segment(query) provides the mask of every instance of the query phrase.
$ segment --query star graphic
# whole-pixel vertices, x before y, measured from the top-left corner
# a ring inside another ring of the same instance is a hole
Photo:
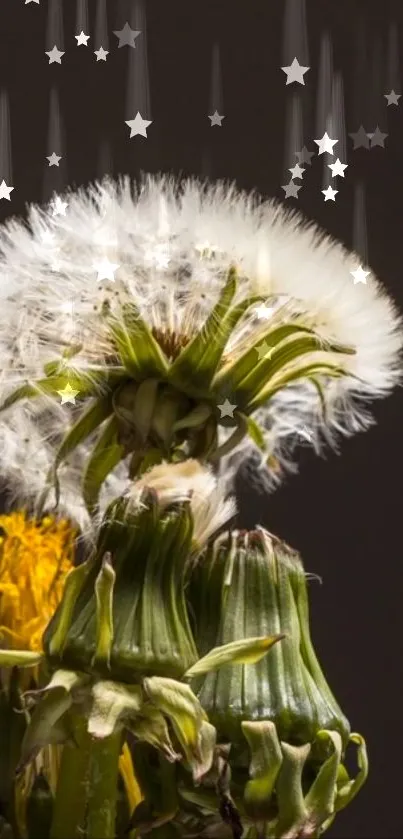
[[[335,190],[329,185],[327,189],[323,190],[322,191],[325,197],[325,201],[331,200],[335,201],[335,196],[338,192],[338,190]]]
[[[332,177],[340,176],[344,178],[344,169],[349,167],[347,166],[349,165],[341,163],[341,162],[338,157],[336,161],[337,162],[330,164],[328,164],[328,168],[330,168],[332,172]]]
[[[389,94],[384,94],[384,97],[387,98],[387,106],[394,105],[398,105],[398,101],[401,97],[401,94],[397,94],[393,89]]]
[[[105,49],[101,46],[98,50],[94,51],[94,53],[97,57],[97,62],[101,60],[106,61],[106,57],[109,53],[109,51],[103,50]]]
[[[34,2],[39,5],[39,0],[25,0],[25,5],[26,5],[31,2]]]
[[[0,185],[0,199],[4,198],[8,200],[11,200],[10,196],[10,192],[14,190],[14,187],[8,187],[4,179],[3,180]]]
[[[97,282],[105,279],[110,280],[114,283],[114,273],[120,266],[117,264],[111,263],[108,259],[104,259],[102,262],[94,264],[94,269],[98,271]]]
[[[45,53],[49,58],[49,64],[56,63],[62,64],[61,63],[61,57],[66,53],[58,50],[56,44],[51,51],[45,51]]]
[[[214,114],[208,117],[211,121],[211,127],[215,126],[213,125],[219,125],[217,126],[222,127],[221,125],[221,121],[226,117],[223,115],[220,116],[217,111],[216,109],[214,113]]]
[[[79,391],[73,389],[69,383],[61,390],[56,391],[61,397],[62,401],[61,402],[62,405],[68,403],[75,404],[75,398]]]
[[[268,345],[266,341],[263,341],[261,345],[255,349],[257,350],[258,356],[259,361],[260,361],[268,357],[270,357],[272,350],[273,352],[273,347]]]
[[[274,308],[267,306],[263,304],[257,308],[255,312],[258,318],[266,319],[266,320],[270,318],[274,312]]]
[[[286,67],[281,67],[282,71],[286,73],[287,77],[286,85],[297,82],[305,86],[305,82],[303,78],[304,74],[311,68],[300,65],[297,58],[293,58],[292,64]]]
[[[302,185],[298,185],[292,180],[290,180],[289,184],[285,185],[284,186],[283,184],[281,188],[285,191],[285,199],[286,199],[290,197],[297,198],[298,196],[298,192],[301,188]]]
[[[88,40],[90,37],[90,35],[86,35],[82,30],[80,34],[75,36],[75,37],[77,41],[77,46],[82,45],[88,46]]]
[[[49,167],[52,166],[59,166],[59,162],[62,158],[63,157],[59,156],[54,152],[53,151],[52,155],[46,157],[46,158],[49,162]]]
[[[295,153],[298,159],[298,164],[305,163],[309,165],[313,165],[311,163],[311,159],[314,155],[314,152],[309,152],[305,145],[302,150],[299,152]]]
[[[221,413],[221,418],[227,417],[234,418],[234,410],[237,408],[236,404],[234,405],[226,398],[222,404],[217,406]]]
[[[350,271],[350,274],[353,276],[354,280],[354,284],[361,283],[366,284],[366,280],[367,276],[372,272],[368,271],[365,271],[362,266],[361,264],[355,271]]]
[[[302,168],[298,163],[293,167],[288,169],[290,170],[287,171],[290,171],[292,179],[302,179],[302,175],[306,168]]]
[[[378,146],[385,148],[385,140],[388,136],[388,134],[381,131],[378,125],[377,125],[375,130],[370,139],[371,141],[371,148]]]
[[[337,140],[332,140],[326,132],[325,132],[322,138],[318,140],[313,141],[319,146],[318,156],[326,152],[332,155],[334,154],[333,150],[333,146],[339,141]]]
[[[114,31],[113,35],[114,34],[118,37],[119,41],[118,48],[120,48],[126,45],[135,48],[135,40],[141,33],[142,31],[132,30],[127,21],[122,30]]]
[[[353,139],[354,145],[353,151],[361,147],[369,149],[370,147],[369,139],[365,130],[361,124],[358,131],[354,133],[349,133],[349,136]]]
[[[66,215],[66,210],[68,206],[67,202],[62,202],[61,198],[58,195],[55,200],[55,202],[53,210],[53,216],[60,215]]]
[[[127,125],[131,128],[130,138],[131,138],[139,134],[140,135],[147,138],[146,128],[153,123],[151,122],[153,121],[144,119],[141,117],[140,112],[137,112],[135,119],[125,121],[126,125]]]

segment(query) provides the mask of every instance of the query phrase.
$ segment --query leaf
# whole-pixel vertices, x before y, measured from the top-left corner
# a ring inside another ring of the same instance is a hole
[[[278,641],[284,638],[285,634],[277,634],[277,635],[266,637],[255,637],[232,642],[215,648],[189,668],[182,678],[191,679],[219,668],[227,664],[254,664],[264,657],[273,645]]]
[[[120,315],[108,316],[107,321],[122,362],[129,374],[137,381],[141,381],[146,378],[156,376],[165,376],[168,369],[168,362],[159,344],[155,339],[136,306],[132,302],[123,305]]]
[[[305,806],[308,812],[309,821],[319,826],[324,822],[326,818],[333,814],[334,808],[335,797],[337,790],[337,778],[342,752],[342,740],[340,734],[335,731],[322,730],[317,733],[317,740],[330,740],[333,748],[332,754],[322,765],[310,789],[305,798]]]
[[[36,665],[43,657],[43,653],[39,653],[31,651],[11,650],[0,650],[0,667],[12,667],[16,666],[23,667]]]
[[[52,468],[49,473],[47,479],[49,481],[53,480],[55,485],[56,504],[59,504],[60,494],[60,486],[57,474],[59,468],[61,464],[72,451],[79,445],[111,414],[112,408],[111,395],[99,398],[95,403],[93,403],[68,432],[64,438],[56,454],[55,461]]]
[[[186,346],[172,364],[169,371],[169,380],[176,386],[189,387],[195,391],[208,386],[215,371],[216,363],[213,356],[220,356],[220,346],[224,347],[231,330],[227,333],[229,322],[226,329],[224,325],[227,313],[236,292],[236,268],[231,266],[224,286],[217,302],[201,329]],[[221,329],[224,329],[220,338],[219,334]]]
[[[107,476],[123,458],[125,453],[125,447],[118,442],[118,426],[116,417],[113,415],[107,423],[96,444],[89,459],[83,481],[83,495],[85,504],[91,516],[94,512],[97,505],[100,491],[102,484]]]

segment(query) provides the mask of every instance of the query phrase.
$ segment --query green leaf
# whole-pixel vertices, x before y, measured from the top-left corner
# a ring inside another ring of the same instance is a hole
[[[11,650],[0,650],[0,667],[12,667],[16,666],[23,667],[36,665],[43,657],[43,653],[39,653],[31,651]]]
[[[197,390],[208,386],[215,371],[218,361],[232,329],[230,322],[225,320],[228,311],[236,292],[237,281],[236,280],[237,272],[235,267],[231,266],[228,276],[217,303],[206,320],[202,328],[182,351],[170,367],[169,379],[174,385]],[[240,318],[242,313],[238,306]]]
[[[227,664],[254,664],[264,657],[273,645],[278,641],[284,638],[285,634],[277,634],[277,635],[266,637],[255,637],[232,642],[222,646],[216,647],[187,670],[183,677],[185,679],[191,679],[219,668]]]
[[[122,362],[128,372],[137,382],[146,378],[156,376],[165,376],[168,369],[168,361],[159,344],[155,339],[136,306],[131,302],[123,305],[120,315],[107,316],[107,321]]]
[[[305,798],[305,806],[308,812],[309,821],[319,826],[330,816],[333,814],[334,808],[335,797],[337,790],[337,778],[342,752],[342,740],[340,734],[335,731],[322,730],[317,733],[317,740],[330,740],[333,748],[332,754],[322,765],[310,789]]]
[[[56,454],[55,461],[47,477],[47,481],[53,481],[55,485],[56,503],[59,504],[60,492],[60,486],[57,474],[59,468],[61,464],[71,452],[89,436],[112,412],[112,405],[111,396],[109,395],[99,399],[91,405],[67,433],[62,442]]]
[[[83,481],[83,493],[84,501],[91,516],[96,508],[98,501],[100,490],[103,482],[107,476],[124,457],[125,450],[123,445],[118,442],[118,426],[116,417],[112,416],[108,421],[95,446],[89,459]]]

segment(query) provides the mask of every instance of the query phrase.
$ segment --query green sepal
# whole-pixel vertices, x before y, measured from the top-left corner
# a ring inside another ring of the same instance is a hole
[[[307,818],[307,810],[304,799],[302,787],[302,773],[311,749],[310,743],[299,746],[294,746],[282,741],[281,746],[283,760],[277,777],[276,792],[279,815],[276,825],[276,835],[282,836],[298,825],[303,825]]]
[[[92,452],[87,465],[83,480],[83,499],[91,516],[96,510],[101,487],[108,474],[114,469],[124,456],[125,452],[125,448],[118,440],[118,423],[116,417],[112,416],[107,422]]]
[[[80,352],[83,348],[83,344],[74,344],[63,351],[60,358],[56,360],[51,361],[45,364],[43,369],[47,377],[52,376],[62,371],[63,367],[65,367],[65,363]]]
[[[173,426],[173,431],[175,432],[182,429],[189,428],[198,428],[206,422],[212,414],[212,406],[206,403],[200,403],[182,419],[175,422]]]
[[[176,386],[197,391],[208,387],[214,374],[219,359],[228,338],[224,329],[221,338],[217,337],[223,326],[223,322],[236,292],[237,281],[236,280],[237,272],[235,266],[230,267],[227,279],[216,304],[201,329],[186,346],[172,364],[169,371],[169,380]]]
[[[59,397],[58,392],[64,389],[68,383],[77,392],[79,397],[96,396],[121,380],[121,373],[114,373],[110,369],[79,371],[67,368],[64,373],[40,379],[33,383],[27,383],[19,387],[7,397],[3,401],[0,405],[0,412],[5,410],[24,398],[30,399],[44,396]]]
[[[152,419],[155,409],[158,394],[158,390],[160,379],[147,379],[140,383],[137,389],[134,401],[133,421],[142,443],[146,442],[150,431]]]
[[[109,681],[103,680],[95,683],[92,688],[92,705],[88,721],[88,732],[97,739],[103,739],[111,735],[119,725],[123,726],[125,718],[135,717],[140,712],[143,702],[143,695],[140,685],[127,685]]]
[[[113,568],[111,560],[112,558],[110,553],[106,552],[102,560],[102,565],[95,582],[96,612],[96,646],[94,655],[92,659],[91,666],[95,666],[100,662],[104,662],[109,668],[111,648],[113,641],[113,593],[116,574]]]
[[[245,810],[252,819],[265,820],[271,818],[271,799],[283,758],[275,724],[270,721],[253,722],[244,720],[241,724],[243,734],[248,742],[251,754],[249,773],[252,779],[245,785],[244,796]]]
[[[129,374],[137,381],[141,381],[146,378],[156,376],[165,376],[168,370],[168,362],[163,352],[134,303],[124,303],[118,317],[110,314],[107,318],[108,324],[122,362]]]
[[[197,698],[189,686],[173,679],[153,676],[143,680],[143,686],[146,696],[163,714],[169,717],[177,737],[188,759],[190,755],[199,760],[199,736],[202,720],[208,721],[206,715]]]
[[[342,784],[338,789],[335,802],[335,812],[339,811],[349,804],[359,791],[367,779],[368,773],[368,758],[365,740],[360,734],[354,732],[350,734],[349,741],[354,743],[358,746],[357,755],[357,759],[359,771],[356,777],[352,780],[348,779],[347,783]]]
[[[23,667],[33,666],[39,663],[43,658],[43,653],[33,652],[34,651],[11,650],[0,650],[0,667],[12,667],[16,666]]]
[[[247,417],[243,414],[237,411],[236,410],[234,417],[237,422],[237,426],[229,437],[219,446],[212,451],[208,459],[213,463],[215,462],[228,453],[241,442],[248,432],[248,424]]]
[[[352,375],[343,368],[338,366],[322,362],[313,363],[301,368],[284,373],[280,379],[276,378],[275,382],[269,382],[257,393],[248,405],[248,410],[251,412],[255,411],[270,400],[274,394],[292,382],[302,378],[312,379],[312,375],[323,375],[335,378]]]
[[[189,680],[217,669],[227,664],[254,664],[261,660],[269,651],[275,643],[285,637],[283,633],[268,637],[256,637],[244,639],[216,647],[207,654],[186,671],[183,678]]]
[[[56,504],[58,505],[60,498],[60,485],[57,474],[59,468],[61,464],[71,452],[87,438],[112,412],[112,405],[111,398],[109,395],[100,398],[93,404],[89,408],[72,427],[65,436],[56,454],[55,460],[53,465],[47,476],[47,481],[53,481],[55,488]]]
[[[317,733],[317,740],[330,741],[333,750],[330,756],[322,765],[310,789],[305,798],[305,805],[308,815],[308,819],[310,824],[322,825],[327,818],[333,814],[337,787],[336,783],[342,754],[342,740],[340,734],[335,731],[322,730]]]
[[[96,561],[95,553],[84,562],[76,567],[71,569],[66,576],[62,599],[56,612],[54,617],[55,621],[55,628],[50,637],[47,651],[49,656],[62,655],[64,646],[74,610],[78,597],[83,588],[89,574],[93,568]]]

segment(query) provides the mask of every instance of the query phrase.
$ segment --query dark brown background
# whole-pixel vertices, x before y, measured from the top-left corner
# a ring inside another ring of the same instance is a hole
[[[113,173],[161,170],[194,174],[209,171],[211,176],[235,179],[240,186],[283,198],[280,185],[288,181],[284,174],[284,137],[286,89],[281,49],[284,0],[222,0],[218,3],[183,0],[150,0],[146,3],[148,56],[153,124],[146,139],[129,139],[125,119],[128,48],[118,49],[112,30],[121,28],[125,20],[114,1],[108,2],[110,53],[106,62],[97,63],[89,48],[75,48],[75,2],[68,0],[64,3],[65,49],[62,65],[48,65],[45,42],[47,2],[25,6],[23,0],[0,0],[0,84],[9,94],[11,105],[13,184],[12,202],[0,201],[0,220],[24,212],[25,202],[42,201],[46,158],[55,149],[47,147],[49,93],[52,83],[58,88],[64,125],[65,184],[82,184],[102,174],[101,140],[109,143]],[[402,437],[403,395],[401,389],[375,408],[378,426],[342,445],[342,455],[320,460],[307,451],[300,456],[300,472],[272,496],[260,500],[245,486],[240,488],[243,524],[254,525],[257,519],[301,551],[307,569],[323,576],[323,584],[310,582],[313,639],[331,685],[354,728],[367,737],[371,766],[370,778],[356,800],[338,819],[328,836],[390,839],[402,836],[402,775],[399,751],[402,745],[402,588],[403,454]],[[390,133],[384,149],[354,151],[348,139],[348,175],[334,203],[322,201],[319,166],[300,193],[299,207],[348,245],[352,244],[353,191],[356,180],[364,181],[367,199],[369,263],[403,307],[402,263],[403,97],[398,107],[385,108],[382,129]],[[358,111],[353,94],[359,31],[365,26],[369,55],[377,38],[385,39],[390,20],[398,22],[403,47],[403,0],[307,0],[310,58],[305,91],[313,115],[321,32],[327,27],[333,40],[335,68],[343,71],[348,131],[355,131],[371,110],[369,82],[361,90],[362,114]],[[223,81],[223,127],[211,129],[208,121],[211,49],[217,39],[220,46]],[[47,172],[47,182],[59,189],[55,167]],[[305,133],[308,147],[313,148],[314,121]],[[90,31],[92,35],[95,4],[90,1]]]

